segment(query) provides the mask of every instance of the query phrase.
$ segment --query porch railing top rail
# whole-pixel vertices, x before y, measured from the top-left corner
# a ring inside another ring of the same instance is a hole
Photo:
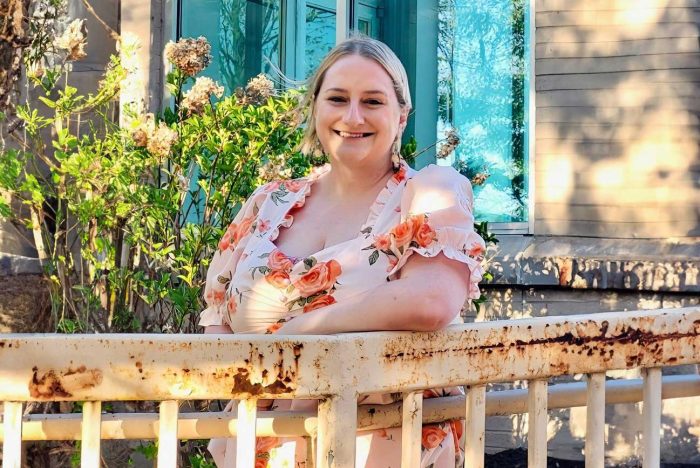
[[[378,392],[405,392],[424,388],[529,379],[639,367],[659,367],[700,362],[700,306],[678,309],[605,313],[590,315],[536,318],[458,325],[436,333],[381,332],[323,336],[215,335],[95,335],[9,334],[0,336],[0,401],[42,401],[57,400],[80,401],[279,398],[321,398],[342,394],[347,396]]]

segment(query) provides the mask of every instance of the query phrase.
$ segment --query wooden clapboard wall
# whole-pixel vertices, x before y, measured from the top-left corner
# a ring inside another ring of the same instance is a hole
[[[628,238],[659,238],[700,236],[700,0],[536,0],[536,77],[535,234]]]

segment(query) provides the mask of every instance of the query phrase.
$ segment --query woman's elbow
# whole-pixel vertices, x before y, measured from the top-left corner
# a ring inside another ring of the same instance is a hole
[[[437,291],[424,294],[420,302],[416,326],[416,331],[434,331],[442,329],[448,326],[452,321],[461,311],[462,304],[443,290],[443,292]]]

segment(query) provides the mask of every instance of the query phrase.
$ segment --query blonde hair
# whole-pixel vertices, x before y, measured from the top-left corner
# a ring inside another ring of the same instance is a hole
[[[320,149],[315,126],[316,108],[316,98],[324,80],[327,70],[341,58],[348,56],[356,55],[373,60],[384,68],[392,81],[395,93],[401,109],[408,115],[412,107],[409,85],[406,72],[402,64],[396,55],[386,44],[362,34],[357,33],[336,45],[325,57],[315,72],[308,80],[306,93],[300,104],[300,109],[304,118],[302,124],[307,123],[299,149],[304,155],[312,155]]]

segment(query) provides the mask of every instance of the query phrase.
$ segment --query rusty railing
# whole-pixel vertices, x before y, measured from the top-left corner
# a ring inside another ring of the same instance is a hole
[[[547,410],[559,407],[587,406],[586,466],[603,467],[605,404],[643,401],[644,467],[659,466],[659,436],[662,398],[700,395],[699,375],[661,377],[663,366],[700,363],[700,307],[528,319],[460,325],[435,333],[372,333],[325,336],[217,335],[10,335],[0,336],[0,401],[4,401],[3,438],[3,467],[19,467],[22,440],[81,440],[81,466],[99,467],[101,439],[158,439],[158,467],[176,466],[177,439],[237,436],[237,467],[254,467],[255,435],[301,436],[312,438],[316,449],[308,464],[324,468],[354,466],[355,437],[347,437],[359,428],[402,427],[402,467],[419,467],[421,423],[465,417],[466,467],[483,467],[485,416],[528,412],[528,465],[545,468],[547,451]],[[257,413],[256,400],[263,398],[319,398],[318,413]],[[239,399],[237,417],[229,413],[179,414],[179,401],[201,399]],[[23,415],[23,404],[32,401],[84,401],[82,415]],[[101,401],[160,400],[160,414],[101,414]],[[402,392],[403,403],[357,410],[357,397],[365,393]],[[466,385],[466,396],[422,400],[422,389]],[[642,368],[644,378],[639,381],[605,381],[606,370]],[[528,389],[486,393],[486,383],[528,380]],[[586,373],[586,383],[547,385],[550,377]]]

